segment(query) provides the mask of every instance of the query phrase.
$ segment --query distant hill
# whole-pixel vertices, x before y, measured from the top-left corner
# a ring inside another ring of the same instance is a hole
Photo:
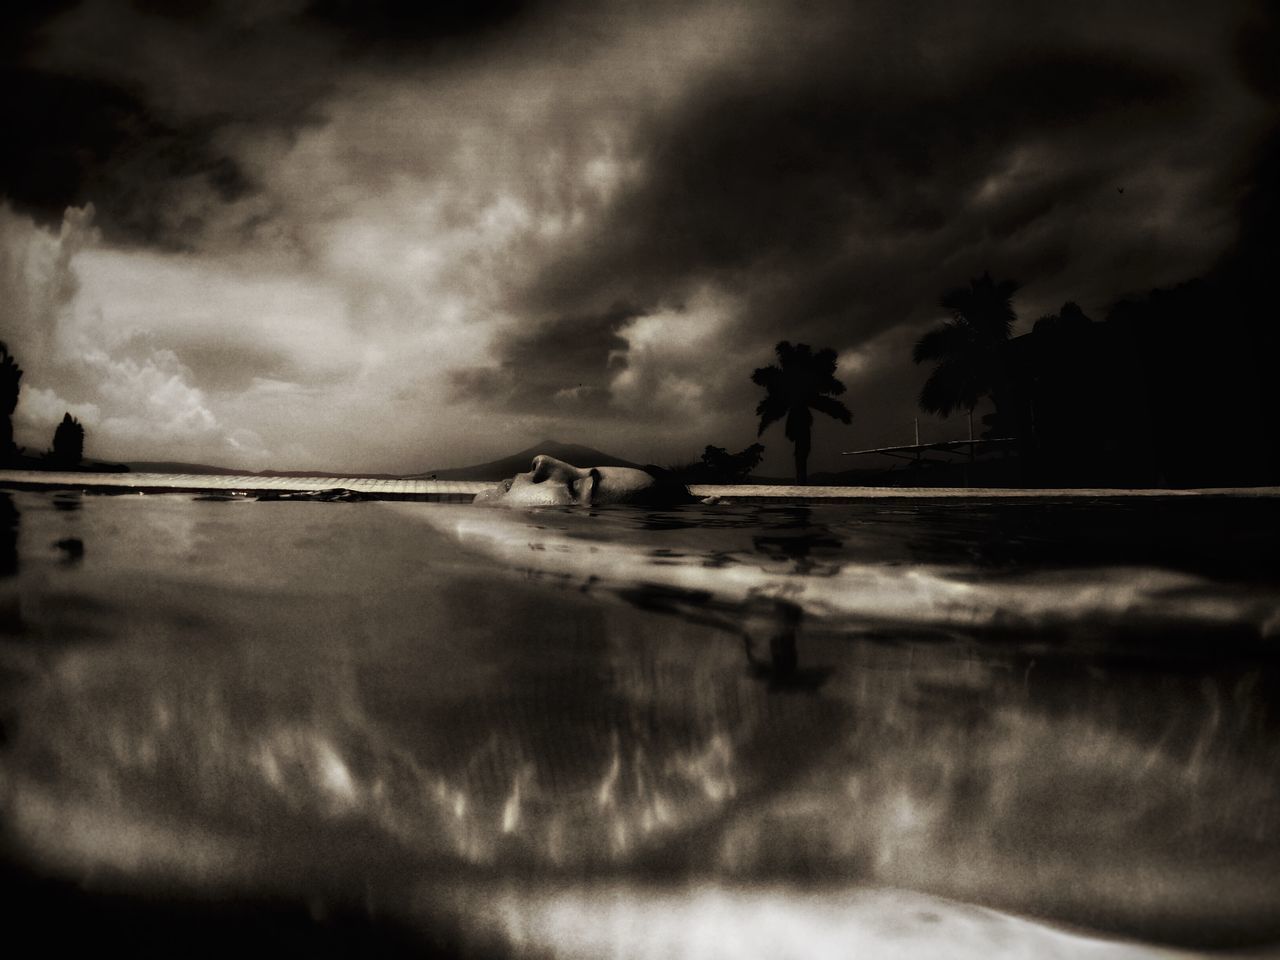
[[[295,471],[273,470],[268,469],[256,472],[253,476],[268,477],[295,478],[351,478],[384,480],[403,479],[402,475],[394,474],[357,472],[340,470],[322,471]]]
[[[533,457],[539,454],[546,454],[577,466],[605,466],[640,467],[636,463],[622,459],[582,445],[561,443],[553,440],[547,440],[500,459],[468,466],[427,471],[410,475],[413,479],[422,479],[496,481],[529,470]]]
[[[6,469],[37,471],[54,471],[63,472],[69,469],[75,472],[118,473],[129,472],[129,467],[125,464],[84,457],[76,466],[69,468],[52,460],[45,456],[35,456],[19,453],[0,464]]]
[[[211,465],[164,461],[131,461],[124,464],[131,472],[188,475],[242,475],[247,472],[238,470]]]
[[[132,472],[190,475],[222,475],[299,478],[318,477],[366,478],[373,479],[399,479],[399,475],[351,472],[347,471],[291,471],[275,470],[249,471],[204,464],[163,461],[138,461],[125,464]]]

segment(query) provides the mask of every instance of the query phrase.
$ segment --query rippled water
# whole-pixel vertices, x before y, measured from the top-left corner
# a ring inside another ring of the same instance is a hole
[[[161,888],[203,898],[291,897],[321,912],[336,902],[400,921],[467,951],[566,956],[713,956],[974,955],[1127,955],[1147,944],[1258,944],[1280,937],[1280,676],[1273,651],[1280,631],[1280,504],[1269,500],[1193,499],[1106,502],[880,502],[521,512],[447,504],[208,502],[181,496],[0,495],[0,790],[9,859],[26,869],[142,900]]]

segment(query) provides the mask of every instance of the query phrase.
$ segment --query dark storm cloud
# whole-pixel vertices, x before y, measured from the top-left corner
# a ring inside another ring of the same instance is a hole
[[[1237,35],[1235,48],[1236,64],[1242,76],[1254,91],[1268,102],[1269,125],[1259,138],[1257,148],[1239,174],[1243,187],[1237,241],[1227,261],[1258,268],[1269,275],[1280,255],[1280,61],[1275,52],[1280,41],[1280,22],[1276,17],[1266,18],[1259,11],[1242,26]]]
[[[46,23],[77,4],[78,0],[17,0],[5,5],[4,14],[5,29],[0,32],[0,60],[7,64],[21,60],[39,36],[41,30]]]
[[[709,284],[737,298],[736,349],[755,342],[763,363],[772,342],[785,337],[852,350],[897,330],[918,331],[938,318],[938,295],[986,269],[1021,280],[1024,322],[1076,298],[1100,316],[1119,297],[1206,271],[1230,240],[1251,107],[1228,62],[1243,8],[1211,15],[1193,5],[1032,9],[1012,4],[805,7],[822,19],[816,42],[791,9],[777,14],[777,42],[689,93],[675,113],[637,116],[635,151],[645,171],[578,245],[552,261],[513,300],[512,311],[528,321],[519,339],[495,342],[500,373],[483,385],[513,410],[528,409],[530,393],[492,389],[516,371],[547,365],[568,386],[598,376],[627,357],[599,345],[625,323],[599,330],[596,349],[563,362],[563,316],[592,313],[619,299],[658,310]],[[845,371],[856,410],[893,410],[895,419],[909,422],[919,372],[909,364],[909,333],[878,341],[871,370]],[[1271,61],[1246,39],[1240,57],[1253,72],[1265,74]],[[741,405],[742,391],[726,387],[718,401]],[[550,376],[536,390],[545,398],[556,383]],[[900,358],[885,354],[887,342],[901,347]]]
[[[628,345],[617,331],[640,312],[634,307],[620,303],[602,314],[558,319],[532,331],[517,328],[501,335],[493,346],[502,360],[498,367],[468,368],[452,371],[451,378],[455,399],[473,401],[483,406],[521,410],[528,413],[587,413],[607,416],[608,385],[607,376],[611,356]]]
[[[127,147],[130,140],[129,126],[148,126],[141,103],[122,91],[86,81],[5,66],[0,78],[5,90],[4,127],[14,143],[23,144],[22,149],[0,151],[0,183],[6,196],[20,209],[38,214],[45,223],[60,220],[65,207],[85,203],[87,181],[95,176],[110,156]]]
[[[439,43],[479,40],[497,31],[518,28],[520,20],[536,6],[527,0],[475,0],[465,3],[425,3],[420,0],[315,0],[306,7],[303,17],[339,32],[348,47],[418,47]]]
[[[250,124],[285,131],[323,122],[317,107],[346,67],[361,58],[450,56],[520,22],[533,5],[515,0],[490,0],[469,4],[440,4],[387,0],[322,0],[245,5],[208,0],[87,0],[7,9],[0,79],[7,93],[2,121],[8,137],[24,146],[0,159],[0,194],[46,223],[57,223],[66,207],[93,200],[107,238],[175,249],[191,249],[197,242],[207,209],[251,194],[256,184],[226,148],[221,134]],[[246,209],[245,221],[262,213]]]
[[[0,74],[5,94],[2,122],[13,148],[0,154],[0,192],[17,209],[56,225],[67,207],[93,202],[107,236],[149,245],[183,248],[198,229],[192,204],[182,200],[203,193],[209,205],[234,201],[251,191],[251,183],[235,161],[216,145],[217,130],[248,110],[232,110],[233,104],[210,104],[210,109],[182,115],[157,104],[154,85],[134,47],[164,41],[165,27],[149,38],[146,27],[180,18],[195,19],[207,12],[208,4],[185,4],[147,10],[158,5],[136,4],[134,8],[67,3],[47,5],[40,15],[29,13],[12,25]],[[119,13],[124,24],[111,21]]]
[[[193,381],[196,386],[212,392],[241,392],[252,386],[255,380],[266,379],[285,381],[297,377],[289,358],[284,351],[256,344],[250,345],[219,339],[169,344],[159,339],[153,339],[148,348],[175,348],[183,361],[196,375]]]
[[[59,222],[67,206],[85,203],[87,180],[98,175],[111,156],[133,144],[145,144],[159,131],[140,99],[123,89],[83,78],[42,71],[30,65],[30,59],[45,43],[49,24],[77,5],[73,2],[43,4],[19,3],[6,7],[0,38],[0,86],[4,91],[0,117],[10,147],[0,152],[0,192],[20,209],[38,215],[44,222]]]
[[[618,296],[618,276],[646,290],[701,274],[732,274],[745,269],[812,274],[814,265],[837,257],[833,289],[798,283],[814,307],[795,311],[798,321],[828,300],[844,298],[847,275],[865,261],[861,250],[840,257],[850,238],[874,236],[883,246],[910,246],[912,239],[961,229],[1002,239],[1075,196],[1112,185],[1115,175],[1088,158],[1061,170],[962,226],[967,200],[1000,165],[1002,155],[1022,139],[1067,140],[1085,127],[1096,138],[1120,136],[1136,105],[1149,123],[1154,112],[1167,120],[1186,110],[1185,96],[1191,80],[1167,64],[1143,63],[1095,53],[1055,53],[1029,59],[1024,52],[986,51],[977,70],[936,84],[860,90],[860,73],[829,69],[814,77],[800,73],[784,85],[710,91],[667,128],[656,132],[646,154],[652,172],[646,184],[626,197],[578,257],[569,257],[546,275],[532,302],[589,296],[601,282],[606,296]]]

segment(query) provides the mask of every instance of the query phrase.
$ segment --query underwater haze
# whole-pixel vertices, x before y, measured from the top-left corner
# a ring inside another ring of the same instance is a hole
[[[137,953],[301,945],[308,951],[529,957],[1176,956],[1227,947],[1269,956],[1280,935],[1280,500],[1203,497],[1080,501],[878,501],[519,511],[446,503],[318,503],[38,493],[0,494],[0,794],[7,896],[18,926],[46,942],[124,946]]]

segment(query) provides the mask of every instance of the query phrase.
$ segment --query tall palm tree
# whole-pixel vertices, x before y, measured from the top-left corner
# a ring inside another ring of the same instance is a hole
[[[983,397],[991,396],[995,402],[1002,377],[1003,344],[1008,341],[1016,316],[1011,301],[1020,285],[1013,281],[995,282],[987,272],[982,277],[970,280],[969,286],[952,289],[941,298],[940,305],[951,313],[952,318],[927,333],[914,345],[913,358],[914,363],[934,362],[936,366],[921,390],[918,403],[924,411],[946,417],[959,408],[968,411],[971,431],[973,410]]]
[[[12,423],[12,417],[18,401],[21,377],[23,372],[9,352],[6,344],[0,340],[0,462],[8,460],[14,453]]]
[[[837,364],[837,353],[828,347],[814,353],[808,344],[792,344],[783,340],[774,347],[779,362],[754,370],[751,380],[767,392],[755,410],[760,419],[758,437],[771,424],[785,417],[785,437],[793,443],[797,482],[803,484],[807,482],[807,461],[811,447],[812,410],[816,410],[848,425],[852,415],[844,404],[832,397],[845,391],[845,385],[834,376]]]

